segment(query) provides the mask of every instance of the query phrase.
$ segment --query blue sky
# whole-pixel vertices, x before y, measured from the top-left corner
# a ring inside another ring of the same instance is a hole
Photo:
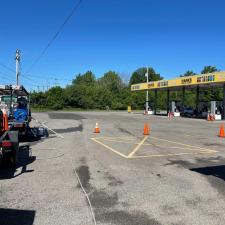
[[[57,83],[64,85],[77,74],[90,70],[98,77],[108,70],[115,70],[127,78],[136,68],[144,66],[151,66],[166,79],[178,76],[189,69],[199,72],[206,65],[213,65],[220,69],[225,71],[225,0],[111,0],[83,0],[82,4],[70,21],[69,21],[60,35],[35,67],[28,73],[32,81],[22,78],[21,82],[30,89],[40,87],[53,85]],[[0,2],[0,62],[10,67],[15,68],[14,54],[17,48],[21,49],[22,55],[22,73],[25,73],[59,27],[71,10],[76,1],[72,0],[22,0],[18,1],[12,0]],[[0,66],[0,84],[16,80],[13,73]],[[3,76],[7,76],[7,80]]]

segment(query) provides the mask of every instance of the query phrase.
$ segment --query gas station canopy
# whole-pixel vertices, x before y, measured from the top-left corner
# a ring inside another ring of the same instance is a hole
[[[147,90],[164,89],[176,89],[180,87],[182,87],[193,88],[197,86],[201,87],[210,86],[220,86],[222,87],[225,82],[225,72],[216,72],[214,73],[204,74],[191,76],[183,77],[178,78],[169,80],[162,80],[158,81],[150,82],[135,84],[131,85],[131,91]]]
[[[196,114],[198,117],[199,113],[199,92],[200,88],[222,87],[223,89],[223,104],[222,117],[225,121],[225,72],[220,71],[222,72],[216,72],[207,74],[203,74],[191,76],[181,77],[175,79],[167,80],[162,80],[150,82],[135,84],[131,85],[131,91],[135,91],[152,90],[155,92],[154,105],[154,114],[156,114],[157,108],[157,91],[160,90],[166,90],[167,92],[167,113],[171,112],[170,111],[170,91],[173,91],[182,90],[182,106],[184,107],[185,94],[185,90],[188,89],[196,89]],[[146,103],[148,102],[147,100]]]

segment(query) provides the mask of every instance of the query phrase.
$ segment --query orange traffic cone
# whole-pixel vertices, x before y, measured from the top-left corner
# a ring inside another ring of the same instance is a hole
[[[150,130],[148,124],[146,122],[144,126],[144,130],[143,134],[145,135],[149,135],[150,134]]]
[[[98,123],[96,123],[94,131],[94,133],[100,133],[100,129]]]
[[[224,125],[222,123],[220,129],[219,137],[225,138]]]
[[[207,121],[211,121],[210,116],[210,114],[208,114],[207,117]]]

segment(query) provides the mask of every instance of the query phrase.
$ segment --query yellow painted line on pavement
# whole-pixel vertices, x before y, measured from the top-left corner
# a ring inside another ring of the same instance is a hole
[[[119,140],[107,139],[101,139],[101,141],[106,141],[120,143],[134,144],[137,145],[138,143],[137,142],[133,142],[131,139],[131,141],[127,140],[121,141],[123,140]]]
[[[190,145],[182,143],[154,137],[149,137],[156,140],[157,140],[175,144],[188,147],[189,148],[185,148],[177,146],[164,146],[155,144],[145,143],[146,139],[147,141],[148,136],[145,136],[139,143],[133,142],[131,141],[137,141],[137,138],[129,137],[101,137],[91,138],[91,140],[92,140],[99,144],[103,146],[107,149],[120,156],[127,159],[142,158],[164,157],[171,156],[191,155],[202,154],[210,154],[218,152],[218,151]],[[152,146],[164,148],[176,148],[182,150],[199,151],[197,152],[188,152],[161,154],[143,155],[135,156],[135,155],[141,147],[142,146]],[[103,141],[107,141],[125,143],[138,145],[131,151],[128,156],[105,144],[101,142]]]
[[[200,150],[199,147],[195,148],[194,145],[192,148],[175,146],[166,146],[155,144],[145,143],[141,146],[150,146],[164,148],[176,149],[185,150],[194,151],[198,151]],[[106,141],[119,143],[132,144],[138,145],[140,143],[135,142],[118,140],[110,139],[101,139],[102,141]],[[213,150],[205,150],[208,151],[215,151]]]
[[[153,137],[150,138],[163,141],[167,141],[166,142],[175,144],[180,145],[186,146],[192,148],[199,149],[207,151],[215,152],[219,152],[214,150],[213,150],[200,147],[196,146],[194,146],[178,142],[172,141],[165,139],[164,139]]]
[[[116,140],[120,139],[125,140],[134,140],[137,138],[135,137],[127,137],[129,136],[125,137],[127,136],[121,137],[122,136],[118,137],[107,137],[103,136],[101,137],[97,137],[94,139],[112,139]]]
[[[205,151],[210,152],[208,151],[213,152],[217,152],[219,151],[208,149],[206,149],[202,148],[204,149],[199,149],[199,147],[197,147],[193,146],[188,148],[187,146],[187,148],[183,147],[175,146],[165,146],[157,145],[157,147],[166,148],[175,149],[184,150],[195,151],[199,151],[197,152],[201,151]]]
[[[127,157],[129,158],[133,156],[140,148],[144,143],[148,137],[149,136],[145,136],[142,140],[133,150]]]
[[[112,148],[99,141],[94,138],[92,138],[90,139],[101,145],[105,147],[105,148],[110,150],[116,154],[117,154],[125,158],[127,158],[127,156]]]
[[[205,151],[217,152],[217,151],[209,149],[206,149],[194,146],[189,147],[189,146],[185,148],[184,147],[174,146],[165,146],[156,144],[144,143],[143,142],[142,146],[151,146],[155,147],[164,148],[176,149],[192,151],[199,151],[201,149]],[[112,139],[108,138],[104,139],[103,138],[100,140],[105,141],[114,142],[118,143],[133,144],[137,145],[140,143],[135,142],[131,142],[132,140],[131,141],[127,140],[124,141],[111,138]],[[177,145],[184,145],[186,144],[180,143]],[[164,140],[167,141],[169,140]]]
[[[161,154],[150,155],[142,156],[133,156],[128,159],[142,158],[146,158],[161,157],[176,156],[186,155],[190,155],[205,154],[212,154],[216,152],[219,152],[217,151],[213,152],[207,151],[201,151],[203,152],[193,153],[177,153]]]

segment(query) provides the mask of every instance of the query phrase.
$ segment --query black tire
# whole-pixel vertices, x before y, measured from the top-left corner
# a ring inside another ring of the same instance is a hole
[[[15,167],[17,166],[18,160],[17,152],[14,152],[10,155],[9,159],[10,167],[16,168]]]
[[[3,165],[3,157],[0,157],[0,169]]]

